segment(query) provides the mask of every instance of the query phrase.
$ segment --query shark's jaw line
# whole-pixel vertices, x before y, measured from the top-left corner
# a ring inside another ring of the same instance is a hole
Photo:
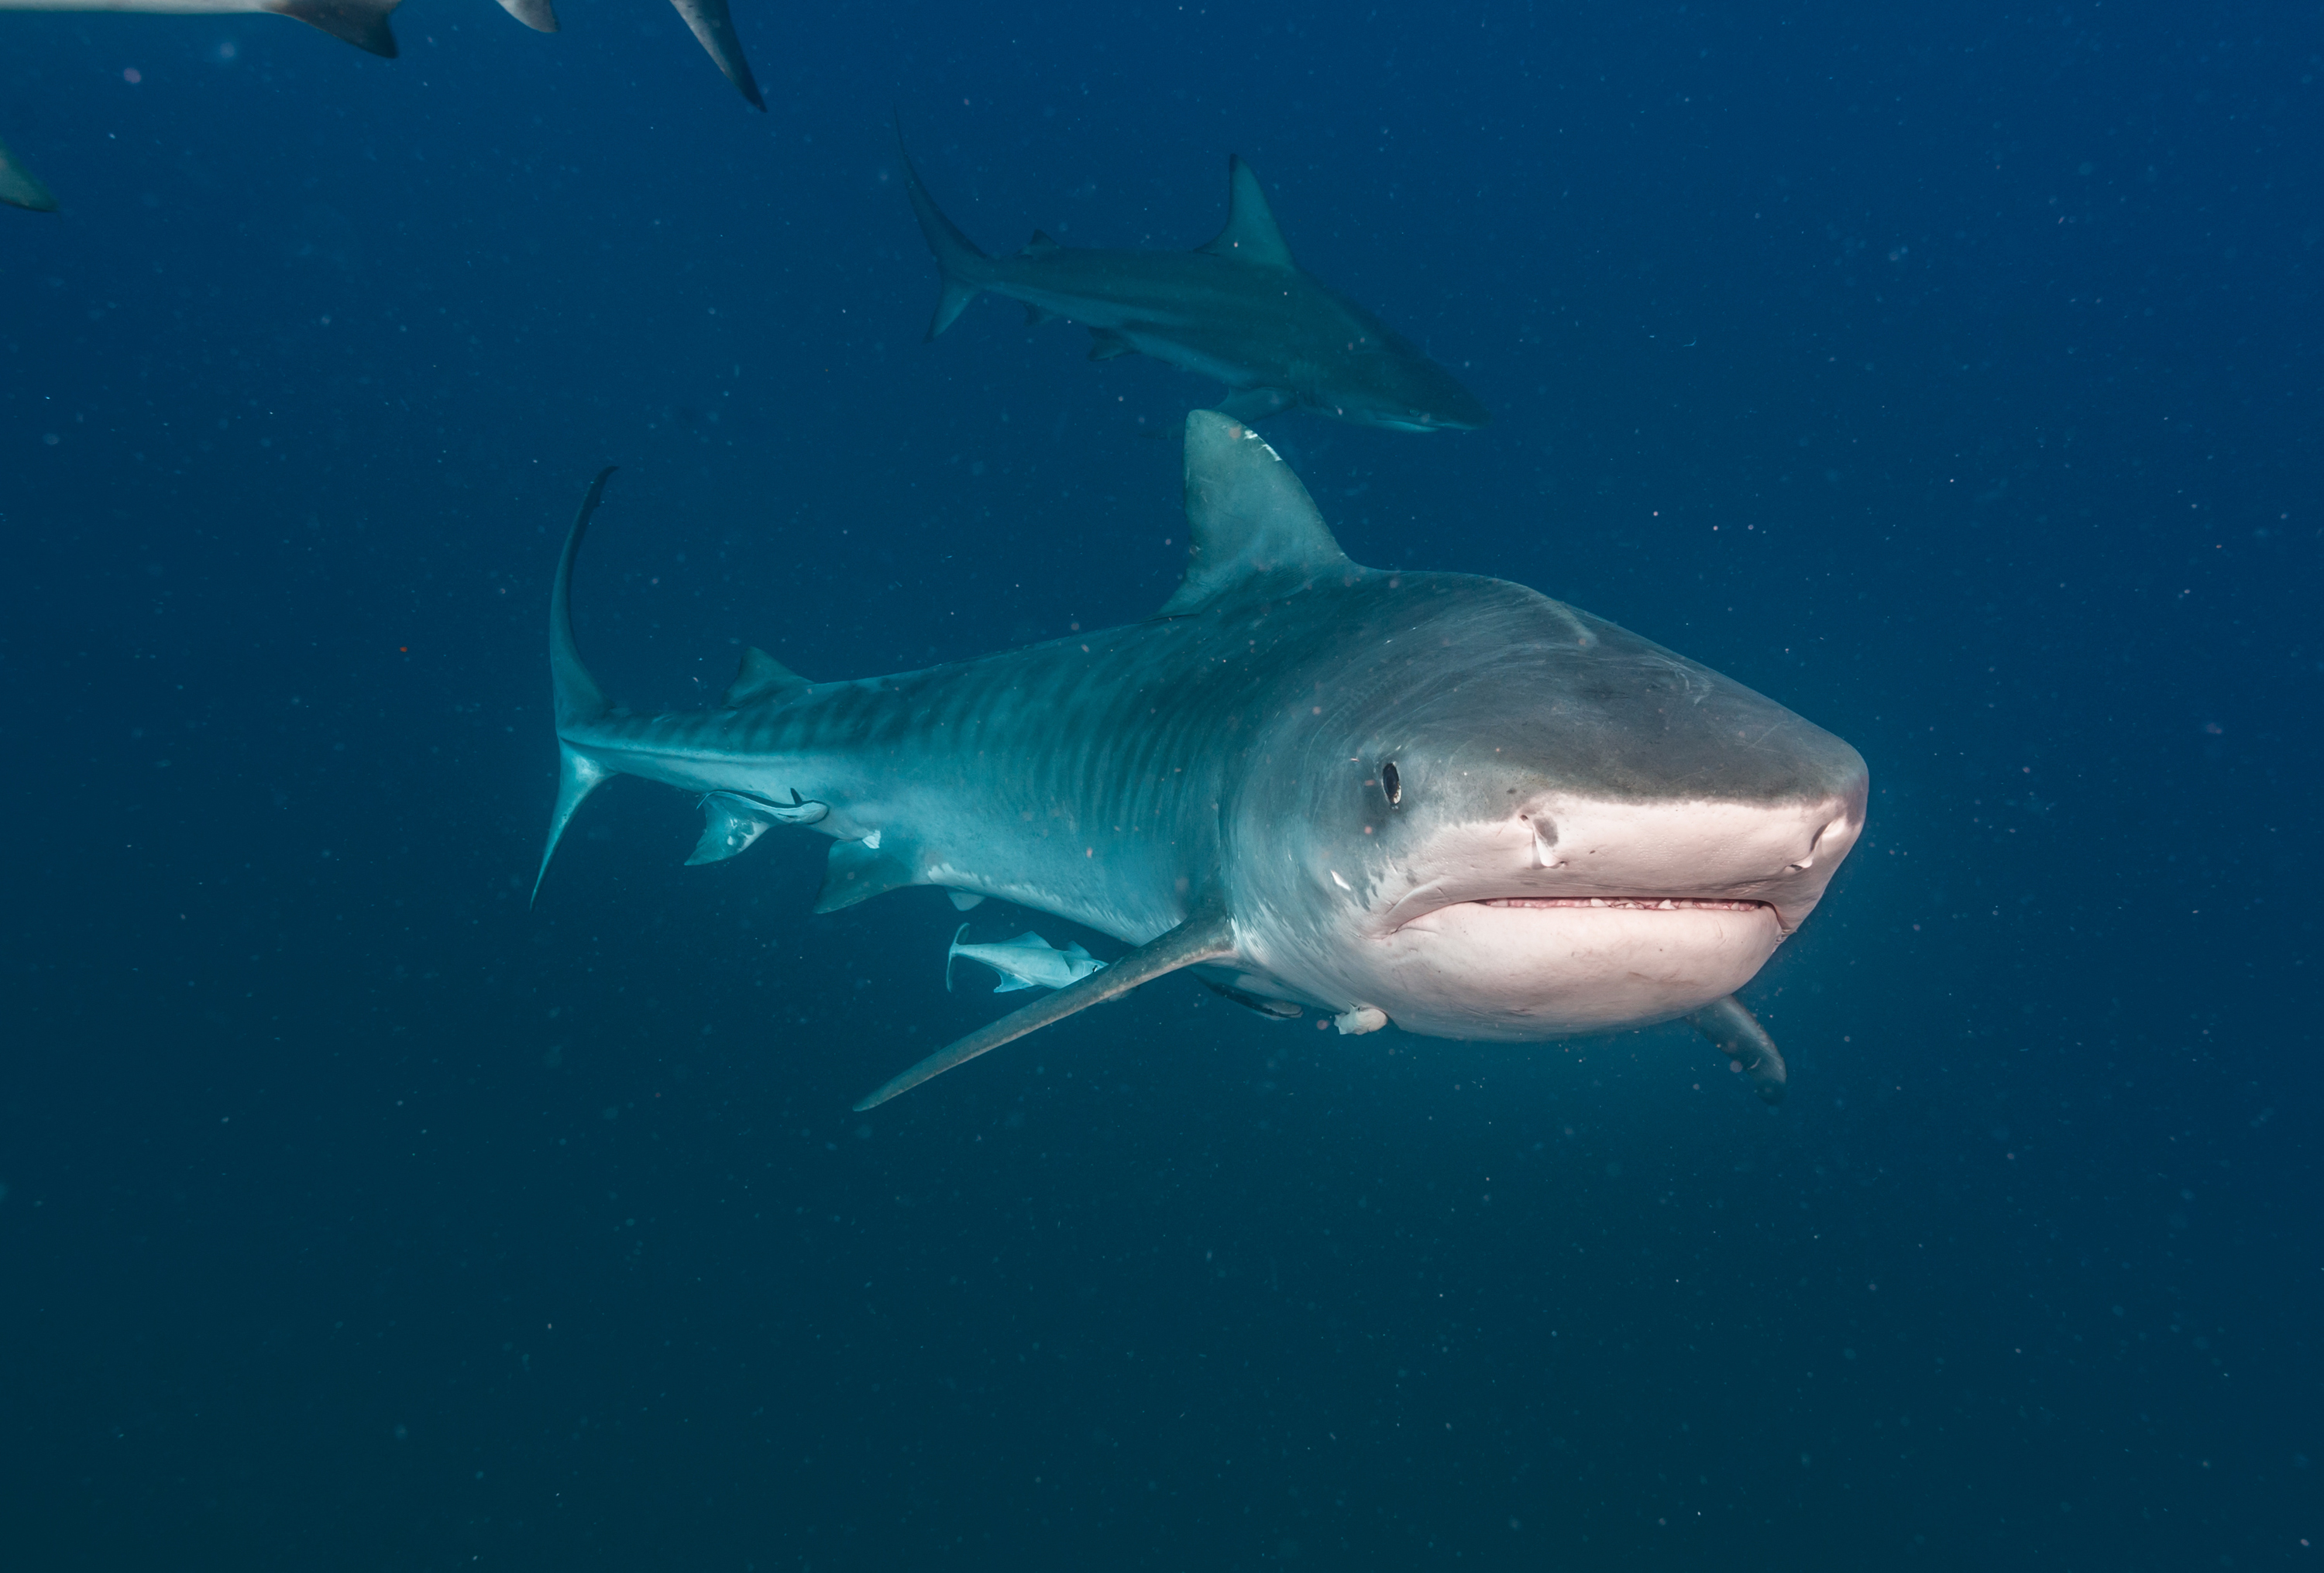
[[[1351,1033],[1393,1026],[1426,1035],[1527,1042],[1686,1017],[1747,1071],[1762,1099],[1782,1096],[1783,1058],[1733,997],[1813,908],[1863,825],[1868,778],[1856,751],[1775,704],[1645,639],[1514,584],[1456,575],[1368,571],[1342,555],[1299,481],[1250,428],[1212,410],[1188,417],[1185,488],[1191,550],[1183,581],[1155,619],[952,666],[862,680],[812,683],[753,649],[715,710],[636,716],[612,705],[581,663],[571,624],[571,569],[605,477],[598,477],[567,541],[551,602],[550,656],[564,769],[549,851],[593,788],[617,772],[660,780],[698,796],[707,823],[690,862],[732,859],[777,826],[810,830],[833,841],[819,912],[915,884],[1006,899],[1110,933],[1132,951],[931,1057],[865,1099],[866,1108],[1022,1035],[1170,971],[1194,967],[1226,996],[1275,1018],[1318,1009]]]

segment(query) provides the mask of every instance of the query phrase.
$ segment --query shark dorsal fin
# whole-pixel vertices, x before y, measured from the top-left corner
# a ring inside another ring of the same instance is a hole
[[[1161,610],[1160,616],[1183,615],[1201,609],[1250,580],[1292,573],[1309,575],[1353,566],[1332,535],[1305,488],[1280,456],[1250,428],[1215,410],[1196,409],[1187,416],[1185,456],[1185,505],[1190,537],[1188,563],[1179,587]]]
[[[1269,208],[1255,172],[1238,156],[1230,156],[1230,216],[1224,229],[1201,250],[1213,255],[1260,265],[1289,269],[1296,265]]]
[[[1059,243],[1045,232],[1037,229],[1020,254],[1027,255],[1039,255],[1064,250]]]
[[[779,696],[811,685],[807,680],[788,669],[766,652],[755,647],[748,647],[742,653],[736,676],[721,698],[721,708],[733,709]]]

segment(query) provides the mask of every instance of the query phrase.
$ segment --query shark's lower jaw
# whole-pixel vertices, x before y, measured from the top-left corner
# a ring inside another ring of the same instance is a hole
[[[1366,961],[1371,1003],[1406,1031],[1459,1039],[1538,1040],[1641,1026],[1684,1016],[1742,987],[1766,962],[1784,935],[1776,909],[1765,902],[1719,898],[1520,897],[1463,901],[1439,907],[1380,937]]]

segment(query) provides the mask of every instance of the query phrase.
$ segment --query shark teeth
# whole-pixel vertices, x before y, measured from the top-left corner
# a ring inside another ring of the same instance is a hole
[[[1522,897],[1485,898],[1476,905],[1506,908],[1558,908],[1679,911],[1684,910],[1748,912],[1769,908],[1767,902],[1711,898],[1598,897]]]

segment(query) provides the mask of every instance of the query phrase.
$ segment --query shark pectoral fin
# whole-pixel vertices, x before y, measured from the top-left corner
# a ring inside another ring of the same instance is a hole
[[[594,789],[618,773],[586,756],[569,745],[560,741],[560,781],[546,845],[530,902],[535,902],[556,848],[578,806]]]
[[[1126,336],[1109,329],[1091,328],[1093,342],[1087,358],[1094,363],[1139,354],[1136,345]]]
[[[1224,230],[1200,250],[1214,256],[1259,265],[1289,269],[1296,265],[1268,207],[1255,172],[1238,156],[1230,156],[1230,216]]]
[[[13,157],[5,146],[0,146],[0,202],[35,212],[54,212],[59,209],[56,200],[41,181]]]
[[[958,1065],[1095,1004],[1120,997],[1150,980],[1189,966],[1233,955],[1235,947],[1232,922],[1222,900],[1207,897],[1185,922],[1102,969],[964,1037],[890,1081],[853,1107],[866,1111]]]
[[[741,657],[736,676],[721,697],[720,707],[731,709],[800,692],[811,686],[810,681],[792,671],[757,647],[748,647]]]
[[[916,883],[910,859],[892,838],[883,847],[874,847],[868,840],[835,842],[828,856],[826,876],[813,910],[819,915],[840,910],[881,894]]]
[[[395,59],[400,51],[387,18],[401,0],[268,0],[263,8],[305,23],[375,55]]]
[[[732,22],[727,0],[672,0],[674,7],[724,75],[752,106],[764,113],[765,106]]]
[[[500,0],[500,4],[511,15],[535,31],[552,33],[559,31],[559,24],[550,0]]]
[[[1231,393],[1214,407],[1219,412],[1244,421],[1264,419],[1277,413],[1296,403],[1296,396],[1286,390],[1261,387],[1239,390]]]
[[[1759,1099],[1772,1106],[1783,1102],[1786,1090],[1787,1070],[1784,1058],[1766,1029],[1733,995],[1724,997],[1686,1016],[1689,1023],[1744,1073],[1750,1078]]]

